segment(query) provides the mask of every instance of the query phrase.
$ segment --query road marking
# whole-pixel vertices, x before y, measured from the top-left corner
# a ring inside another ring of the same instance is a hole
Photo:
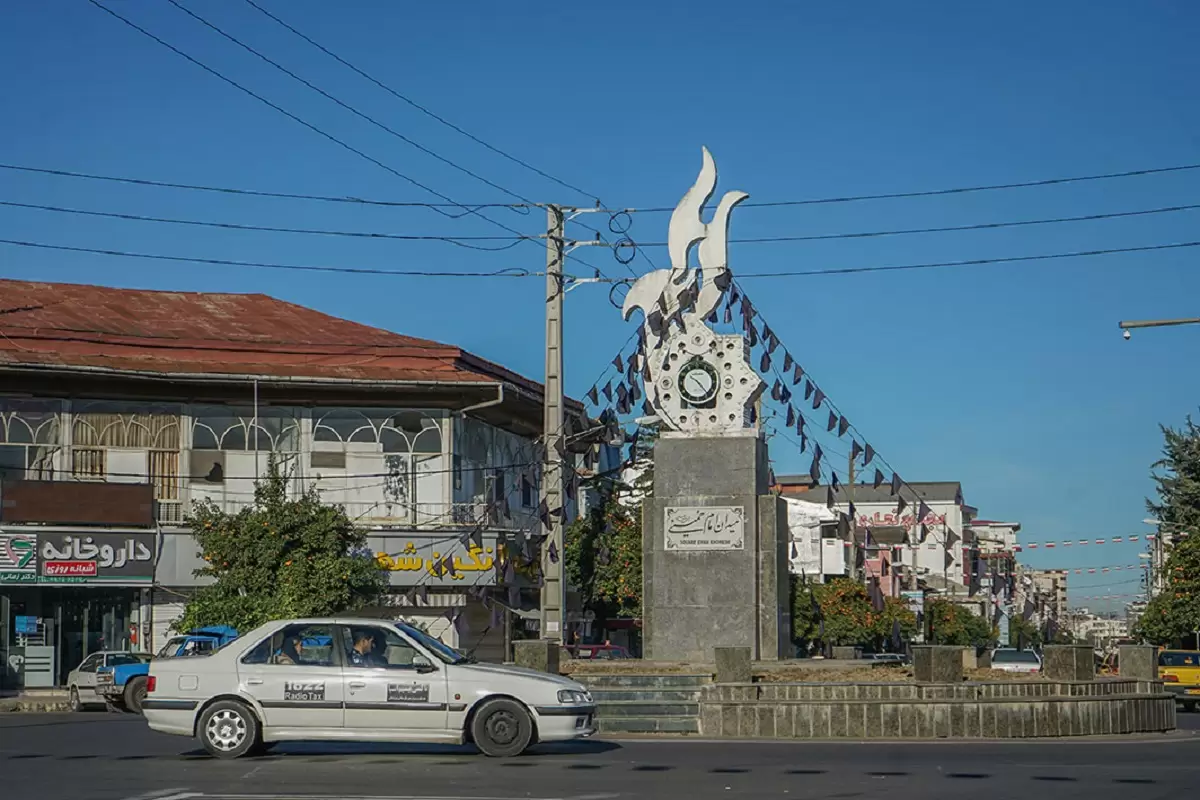
[[[169,789],[159,790],[149,792],[126,799],[127,800],[185,800],[185,798],[193,798],[203,796],[199,793],[189,792],[181,788],[173,788]]]

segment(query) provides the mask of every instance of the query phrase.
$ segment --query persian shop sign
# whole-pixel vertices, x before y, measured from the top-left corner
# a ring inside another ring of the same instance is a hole
[[[923,520],[917,521],[915,513],[900,515],[893,513],[876,512],[872,515],[860,514],[857,521],[857,527],[861,528],[882,527],[902,527],[911,530],[921,523],[928,526],[943,525],[946,521],[946,515],[932,512],[928,513]]]
[[[155,533],[98,533],[87,535],[39,532],[0,535],[0,582],[57,584],[68,583],[152,583],[155,569]]]

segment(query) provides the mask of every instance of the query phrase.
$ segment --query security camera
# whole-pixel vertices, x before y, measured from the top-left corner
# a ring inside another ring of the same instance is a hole
[[[1122,335],[1125,340],[1129,340],[1131,337],[1131,332],[1127,329],[1123,331]]]

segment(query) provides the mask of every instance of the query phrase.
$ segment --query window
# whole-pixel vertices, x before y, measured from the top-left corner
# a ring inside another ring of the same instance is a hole
[[[48,401],[0,399],[0,478],[27,479],[48,479],[53,473],[54,454],[59,448],[59,414],[61,407],[57,401]]]
[[[292,408],[259,405],[256,418],[254,407],[230,406],[193,406],[192,446],[194,450],[260,451],[291,453],[299,451],[299,414]]]
[[[1166,667],[1195,667],[1200,666],[1200,653],[1178,652],[1162,652],[1159,657],[1159,666]]]
[[[527,475],[521,475],[521,502],[523,507],[531,509],[535,504],[533,483]]]
[[[1033,651],[1025,650],[997,650],[993,655],[992,664],[1035,664],[1039,663],[1037,655]]]
[[[411,643],[394,630],[372,627],[357,626],[343,628],[343,639],[347,648],[346,667],[372,667],[405,670],[415,670],[420,666],[429,666],[429,660],[415,649]]]
[[[332,626],[298,624],[286,626],[261,642],[242,658],[242,663],[247,664],[290,666],[333,666],[339,663],[335,656],[334,640]]]
[[[95,672],[100,663],[103,659],[103,656],[99,654],[95,654],[84,660],[77,669],[81,672]]]
[[[396,627],[431,652],[440,660],[448,664],[466,663],[468,660],[464,655],[437,639],[409,624],[401,622],[397,623]]]

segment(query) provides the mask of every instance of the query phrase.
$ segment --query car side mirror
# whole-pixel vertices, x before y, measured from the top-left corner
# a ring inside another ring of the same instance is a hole
[[[426,656],[418,654],[414,656],[412,663],[417,673],[422,674],[426,674],[437,671],[436,669]]]

